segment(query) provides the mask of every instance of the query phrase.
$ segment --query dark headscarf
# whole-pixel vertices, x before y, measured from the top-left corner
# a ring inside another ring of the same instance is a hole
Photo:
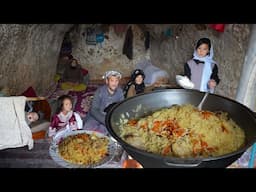
[[[124,89],[124,96],[126,99],[128,91],[131,85],[134,85],[135,87],[136,94],[139,94],[144,92],[145,86],[144,82],[145,76],[144,72],[142,72],[144,71],[140,69],[136,69],[132,72],[131,77],[131,79],[126,85]],[[138,75],[142,75],[143,81],[141,84],[136,84],[135,80]]]

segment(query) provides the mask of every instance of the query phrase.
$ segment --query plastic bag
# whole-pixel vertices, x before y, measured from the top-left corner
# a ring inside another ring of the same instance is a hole
[[[157,81],[159,79],[157,78],[163,77],[169,79],[169,75],[166,71],[159,68],[153,65],[150,61],[146,60],[145,61],[137,64],[136,68],[141,69],[144,71],[145,76],[144,83],[147,85],[151,85]]]

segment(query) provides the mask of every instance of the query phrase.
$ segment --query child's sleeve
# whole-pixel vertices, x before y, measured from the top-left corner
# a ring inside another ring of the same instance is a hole
[[[210,78],[215,80],[216,84],[218,85],[220,81],[219,77],[218,76],[218,66],[215,64],[213,68],[212,73]]]
[[[54,115],[52,119],[51,123],[49,127],[48,134],[49,137],[51,137],[55,135],[57,130],[58,120],[57,115]]]
[[[191,78],[191,70],[188,64],[189,63],[185,63],[184,68],[184,76],[187,76],[190,80]]]
[[[83,122],[79,114],[75,112],[74,113],[77,124],[78,129],[82,129],[83,127]]]
[[[54,115],[50,125],[51,128],[53,129],[58,127],[58,119],[56,115]]]

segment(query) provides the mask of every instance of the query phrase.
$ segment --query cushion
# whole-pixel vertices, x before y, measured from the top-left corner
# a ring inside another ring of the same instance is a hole
[[[61,83],[61,89],[65,90],[76,91],[85,91],[87,86],[86,85],[82,83],[78,84],[74,84],[70,82],[65,82]]]
[[[45,130],[49,130],[48,129],[50,125],[50,122],[46,120],[39,120],[35,122],[33,122],[30,124],[31,132],[33,133]]]
[[[31,87],[28,88],[28,89],[24,91],[21,95],[23,96],[30,97],[37,97],[35,90]]]

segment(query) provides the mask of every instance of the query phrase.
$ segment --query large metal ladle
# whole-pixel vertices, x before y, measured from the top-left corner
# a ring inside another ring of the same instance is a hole
[[[199,109],[197,110],[202,110],[202,107],[206,99],[209,94],[209,92],[205,92],[205,94],[203,98],[197,107]]]

